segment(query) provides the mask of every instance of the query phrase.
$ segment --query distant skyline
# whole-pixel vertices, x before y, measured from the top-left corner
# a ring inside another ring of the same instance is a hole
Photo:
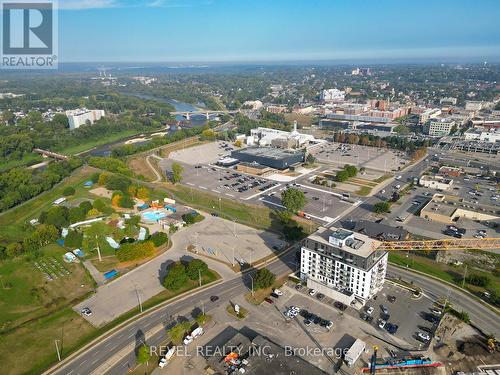
[[[59,44],[60,62],[221,62],[235,63],[242,62],[331,61],[433,61],[437,62],[462,61],[500,61],[500,1],[496,0],[376,0],[120,0],[59,0]]]

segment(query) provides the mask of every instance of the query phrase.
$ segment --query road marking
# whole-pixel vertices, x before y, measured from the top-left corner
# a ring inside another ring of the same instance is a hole
[[[225,195],[230,196],[228,197],[233,197],[234,199],[234,195],[226,193]]]
[[[79,365],[80,366],[84,364],[86,362],[87,362],[86,358],[85,360],[81,361]]]
[[[243,198],[243,200],[249,200],[258,196],[266,193],[267,192],[279,187],[282,184],[277,184],[279,185],[273,186],[263,191],[257,193],[253,195],[246,198]]]
[[[107,347],[113,343],[111,341],[104,346]]]
[[[199,186],[200,189],[209,190],[207,188],[203,186]]]
[[[195,186],[193,183],[187,182],[187,185],[194,186]]]
[[[219,194],[220,192],[221,191],[214,190],[212,189],[211,191]]]
[[[281,208],[286,208],[286,207],[280,204],[279,204],[266,200],[262,197],[262,198],[259,199],[259,200],[269,204],[277,206]]]

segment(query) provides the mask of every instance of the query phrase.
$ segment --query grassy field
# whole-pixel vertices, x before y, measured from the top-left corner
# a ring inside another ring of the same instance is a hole
[[[407,258],[406,253],[398,252],[390,252],[389,257],[389,261],[394,264],[419,271],[456,285],[462,287],[461,279],[464,273],[464,266],[454,266],[444,263],[438,263],[426,257],[417,255],[410,253]],[[484,275],[488,276],[490,279],[490,284],[485,288],[472,285],[466,282],[464,288],[479,296],[487,289],[496,290],[500,295],[500,277],[496,276],[492,273],[476,269],[468,268],[467,275],[473,274]]]
[[[95,331],[88,323],[72,310],[71,306],[78,302],[90,293],[94,288],[94,282],[81,264],[68,264],[62,261],[62,256],[67,250],[53,243],[42,249],[41,256],[35,260],[20,258],[3,261],[0,265],[1,282],[0,287],[0,346],[0,358],[3,368],[2,373],[12,374],[31,373],[38,373],[38,370],[29,371],[30,369],[43,368],[56,359],[53,340],[58,339],[64,352],[77,345],[80,338]],[[35,267],[35,261],[39,264],[43,263],[47,265],[56,260],[69,274],[53,272],[58,277],[50,281],[45,277],[44,273]],[[19,361],[21,357],[31,359],[28,361]]]
[[[139,134],[143,133],[144,131],[130,130],[123,131],[99,138],[99,139],[83,142],[75,146],[66,147],[66,148],[55,150],[58,152],[65,155],[73,155],[92,149],[92,148],[110,143],[116,142],[124,138],[130,137]]]
[[[0,173],[16,167],[25,166],[29,164],[31,165],[43,161],[43,159],[41,155],[35,154],[27,154],[29,155],[25,155],[22,159],[18,160],[10,160],[6,162],[2,163],[0,163]]]
[[[84,188],[83,184],[94,171],[96,170],[90,167],[83,167],[78,170],[52,189],[43,193],[32,199],[1,214],[0,215],[0,242],[5,240],[12,241],[16,241],[22,239],[26,229],[25,224],[33,218],[38,218],[41,212],[49,208],[54,200],[62,196],[62,192],[67,186],[71,186],[75,188],[75,195],[71,198],[84,198],[95,199],[96,196],[88,192],[88,189]]]

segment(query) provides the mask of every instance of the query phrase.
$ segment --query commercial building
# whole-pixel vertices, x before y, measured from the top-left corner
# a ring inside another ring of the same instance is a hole
[[[380,243],[362,234],[338,228],[328,228],[320,227],[318,231],[306,238],[301,249],[301,279],[307,282],[307,286],[334,299],[342,302],[348,305],[358,303],[362,305],[382,288],[386,273],[388,256],[387,252],[376,250]]]
[[[259,100],[254,100],[256,101],[246,101],[243,103],[242,108],[246,109],[257,110],[261,109],[263,107],[263,103]]]
[[[462,174],[462,170],[461,168],[446,166],[441,166],[438,172],[439,175],[449,177],[458,177]]]
[[[276,172],[274,169],[257,163],[242,162],[237,165],[236,169],[241,172],[249,174],[258,176],[265,177]]]
[[[452,129],[457,123],[453,120],[448,118],[433,118],[427,122],[424,126],[424,132],[430,136],[440,137],[444,136],[449,135]]]
[[[294,165],[304,162],[304,153],[300,151],[295,151],[285,150],[267,147],[250,147],[240,150],[235,150],[231,152],[231,157],[237,159],[241,162],[255,163],[277,169],[284,170]]]
[[[431,108],[425,110],[419,114],[419,123],[424,124],[431,119],[435,118],[440,115],[441,115],[441,110],[437,108]],[[414,109],[412,109],[412,112],[419,112]]]
[[[440,104],[443,105],[448,105],[455,106],[457,103],[457,98],[453,97],[445,97],[440,99]]]
[[[266,107],[266,111],[268,112],[277,114],[278,113],[283,113],[288,112],[288,108],[286,106],[276,105],[270,105]]]
[[[453,179],[446,178],[442,176],[438,175],[434,176],[430,175],[423,175],[419,180],[420,185],[425,187],[444,191],[452,189],[451,188],[453,183]]]
[[[71,129],[75,129],[87,123],[87,120],[91,124],[105,116],[104,110],[89,110],[85,108],[80,108],[82,109],[70,110],[66,111],[66,115],[68,119],[69,127]]]
[[[448,224],[455,222],[461,218],[482,221],[498,220],[500,211],[493,208],[493,206],[474,204],[468,202],[464,202],[463,198],[455,196],[440,194],[435,194],[432,198],[422,209],[420,213],[420,216],[426,219]]]
[[[321,101],[326,103],[337,102],[343,102],[345,99],[345,91],[343,91],[336,89],[326,89],[321,91],[320,95],[320,99]]]
[[[257,144],[261,146],[273,146],[281,148],[300,148],[306,146],[311,143],[316,143],[320,140],[316,140],[313,135],[306,134],[302,134],[297,131],[297,125],[294,121],[294,130],[290,132],[270,128],[260,127],[251,130],[250,137],[246,138],[247,145]]]
[[[467,130],[464,134],[465,140],[477,140],[483,142],[491,143],[495,143],[500,141],[500,131],[496,129],[487,130],[479,127],[473,128]]]
[[[273,374],[291,374],[326,375],[326,372],[323,371],[294,353],[290,346],[284,348],[272,341],[247,327],[242,330],[238,330],[230,326],[228,326],[204,346],[199,348],[199,351],[203,356],[207,363],[206,374],[243,374],[250,375]]]

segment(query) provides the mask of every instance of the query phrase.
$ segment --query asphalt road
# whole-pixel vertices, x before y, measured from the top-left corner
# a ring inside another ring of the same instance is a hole
[[[159,324],[168,325],[172,318],[182,315],[189,315],[194,308],[200,309],[202,301],[207,312],[215,306],[210,301],[210,296],[217,295],[220,299],[215,304],[226,303],[236,296],[246,293],[249,289],[250,276],[246,275],[238,277],[213,286],[194,294],[188,298],[172,303],[120,330],[97,344],[80,356],[76,357],[63,367],[51,373],[61,375],[85,375],[90,374],[94,371],[103,363],[117,353],[124,347],[142,338],[143,334]],[[293,251],[282,258],[270,263],[267,268],[277,275],[288,273],[295,269],[294,262],[295,254]],[[106,373],[111,374],[124,374],[127,370],[127,361],[132,367],[135,362],[135,354],[132,352]],[[162,334],[146,338],[148,345],[158,344],[166,337],[164,330]]]

